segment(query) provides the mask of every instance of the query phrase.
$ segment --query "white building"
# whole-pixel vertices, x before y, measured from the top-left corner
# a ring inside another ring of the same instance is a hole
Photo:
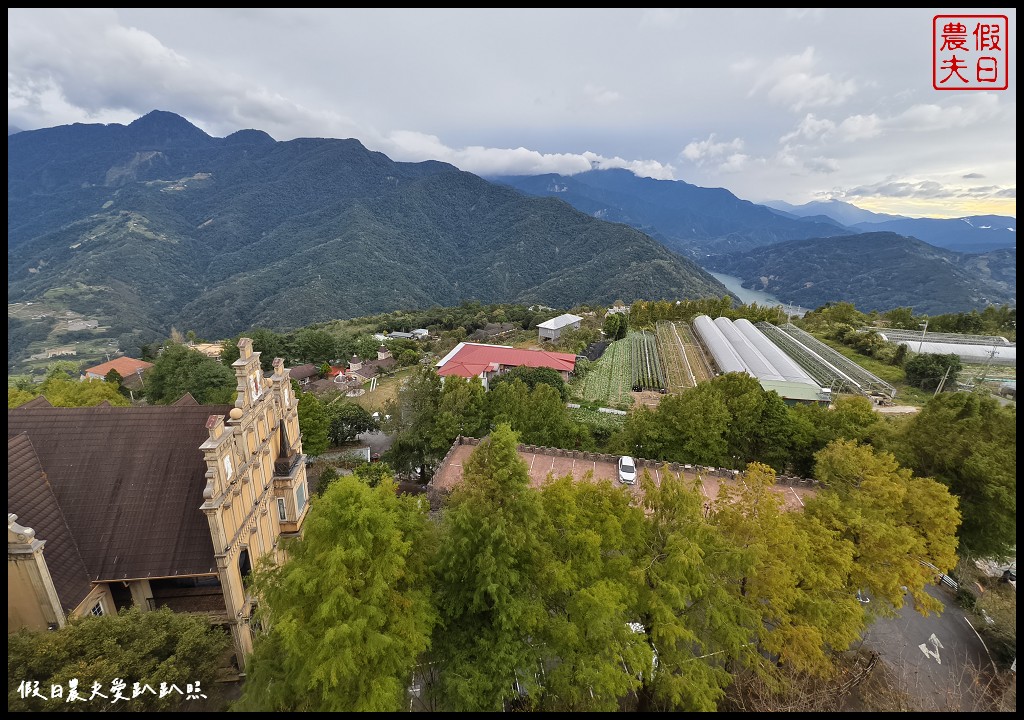
[[[579,330],[581,322],[583,318],[572,314],[564,314],[547,321],[538,324],[539,338],[542,341],[548,340],[553,341],[557,341],[564,330]]]

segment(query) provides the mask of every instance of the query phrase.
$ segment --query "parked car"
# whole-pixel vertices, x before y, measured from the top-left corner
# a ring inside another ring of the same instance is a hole
[[[631,456],[620,456],[618,463],[618,474],[620,482],[624,484],[631,485],[635,484],[637,475],[635,462]]]

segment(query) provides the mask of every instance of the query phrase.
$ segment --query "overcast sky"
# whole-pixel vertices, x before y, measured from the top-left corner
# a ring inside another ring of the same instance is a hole
[[[809,9],[426,10],[188,9],[8,9],[8,123],[25,130],[77,122],[127,123],[154,109],[176,112],[215,137],[254,127],[284,141],[298,137],[353,137],[397,160],[440,159],[477,174],[575,173],[595,167],[626,167],[641,175],[728,189],[744,199],[799,202],[836,197],[879,212],[950,217],[981,213],[1016,214],[1016,37],[1015,10]],[[1006,14],[1009,18],[1009,88],[1004,91],[937,91],[932,88],[932,18],[936,13]]]

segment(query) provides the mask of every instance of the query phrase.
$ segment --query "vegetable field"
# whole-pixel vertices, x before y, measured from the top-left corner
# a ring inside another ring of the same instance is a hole
[[[626,339],[630,344],[630,355],[632,370],[632,381],[631,386],[633,391],[651,390],[665,391],[666,387],[665,377],[662,367],[657,345],[656,336],[652,333],[645,331],[629,332]]]
[[[696,386],[696,378],[687,355],[684,341],[677,324],[670,321],[659,321],[656,327],[656,332],[664,368],[668,392],[677,393],[685,389],[692,388]]]
[[[630,393],[632,378],[630,359],[630,339],[628,338],[611,343],[600,358],[593,363],[585,376],[573,382],[572,389],[574,397],[585,402],[613,408],[626,409],[631,406],[633,399]]]

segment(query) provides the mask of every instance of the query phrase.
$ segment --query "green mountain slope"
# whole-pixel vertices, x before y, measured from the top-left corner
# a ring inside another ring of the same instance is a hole
[[[941,249],[916,239],[887,232],[877,232],[846,236],[792,241],[716,259],[716,269],[740,277],[744,286],[770,292],[782,301],[813,308],[828,302],[847,301],[866,311],[912,306],[916,312],[931,314],[966,311],[992,304],[1015,303],[1015,250],[999,250],[992,253],[969,255]]]
[[[257,324],[281,328],[402,308],[456,304],[470,297],[484,302],[527,301],[562,307],[581,302],[609,303],[616,299],[724,296],[728,291],[707,272],[631,227],[599,221],[556,200],[528,197],[440,162],[396,163],[353,140],[311,139],[277,142],[260,131],[243,131],[224,138],[212,138],[177,115],[156,111],[128,125],[75,125],[19,133],[9,137],[8,302],[33,302],[98,318],[113,336],[164,335],[172,325],[210,337],[229,335]]]

